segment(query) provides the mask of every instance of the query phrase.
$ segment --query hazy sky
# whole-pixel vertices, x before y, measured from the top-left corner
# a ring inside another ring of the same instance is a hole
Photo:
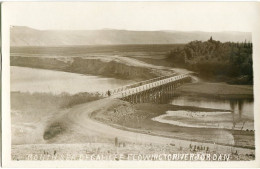
[[[10,25],[27,26],[38,29],[66,29],[77,30],[110,28],[115,29],[140,30],[161,30],[198,31],[245,31],[250,32],[254,24],[255,20],[254,18],[257,14],[256,6],[254,3],[238,2],[230,2],[226,3],[214,2],[185,2],[181,3],[175,2],[77,2],[73,3],[69,2],[60,2],[56,3],[46,2],[26,2],[21,3],[9,3],[3,4],[8,7],[9,21]]]

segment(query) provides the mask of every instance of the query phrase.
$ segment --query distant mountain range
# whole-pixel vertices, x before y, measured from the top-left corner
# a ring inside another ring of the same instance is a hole
[[[70,45],[68,46],[79,45],[106,45],[129,44],[174,44],[187,43],[194,40],[206,41],[212,36],[214,40],[218,40],[222,42],[231,41],[235,42],[240,41],[252,41],[251,33],[245,32],[205,32],[195,31],[191,32],[173,31],[141,31],[119,30],[114,29],[92,30],[41,30],[33,29],[28,27],[20,26],[12,26],[10,30],[10,42],[11,46],[63,46]]]

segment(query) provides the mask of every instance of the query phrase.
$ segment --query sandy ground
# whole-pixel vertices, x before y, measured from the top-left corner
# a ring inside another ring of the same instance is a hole
[[[90,118],[93,112],[102,111],[108,111],[112,107],[120,103],[124,104],[123,102],[115,99],[106,98],[100,100],[94,101],[84,104],[78,105],[60,112],[48,121],[47,126],[48,127],[42,128],[42,136],[45,137],[45,143],[49,144],[44,144],[38,147],[37,144],[21,145],[12,145],[12,153],[13,157],[20,159],[24,158],[25,152],[32,153],[39,152],[37,151],[48,149],[54,145],[52,144],[58,144],[61,146],[69,147],[72,149],[78,146],[77,144],[92,143],[113,143],[116,137],[122,142],[129,143],[134,143],[138,145],[154,144],[158,144],[162,146],[173,144],[180,149],[184,148],[188,148],[190,144],[200,146],[207,146],[211,150],[217,153],[230,153],[235,152],[241,155],[254,154],[254,150],[242,148],[233,148],[226,146],[207,143],[202,143],[175,139],[152,135],[136,132],[118,129],[94,120]],[[171,153],[167,149],[166,152]]]
[[[172,125],[180,126],[196,128],[212,128],[219,129],[217,128],[232,130],[232,129],[240,131],[240,130],[253,132],[254,128],[254,121],[249,119],[243,125],[243,122],[237,122],[235,126],[233,126],[232,121],[233,120],[225,120],[228,119],[232,119],[232,113],[227,111],[228,112],[196,112],[181,110],[177,110],[179,111],[167,111],[166,114],[161,115],[154,118],[151,120],[157,121],[163,123],[174,124]]]

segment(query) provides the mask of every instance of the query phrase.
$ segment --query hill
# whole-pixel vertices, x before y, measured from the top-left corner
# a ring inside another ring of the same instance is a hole
[[[222,42],[231,41],[235,42],[240,41],[240,42],[245,40],[251,41],[251,33],[243,32],[192,32],[170,31],[140,31],[118,30],[111,29],[95,30],[41,30],[33,29],[28,27],[20,26],[12,26],[10,29],[10,45],[13,46],[63,46],[86,45],[105,45],[128,44],[174,44],[187,43],[194,40],[199,40],[204,41],[208,39],[208,37],[213,36],[217,40]]]

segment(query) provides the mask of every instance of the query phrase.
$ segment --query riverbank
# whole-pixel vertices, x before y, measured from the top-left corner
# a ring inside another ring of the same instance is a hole
[[[254,150],[237,147],[233,147],[203,142],[198,142],[190,140],[183,140],[175,138],[167,137],[160,135],[154,135],[148,132],[144,133],[140,132],[140,130],[132,131],[108,125],[92,119],[93,118],[93,113],[99,114],[114,113],[113,109],[122,106],[128,109],[129,114],[134,113],[130,103],[110,98],[106,99],[102,99],[83,104],[78,105],[56,112],[51,118],[47,119],[45,124],[42,126],[42,130],[38,132],[39,136],[43,139],[43,135],[47,133],[53,133],[52,137],[45,137],[42,143],[40,142],[21,144],[12,144],[12,160],[23,160],[28,154],[41,155],[61,155],[63,156],[67,154],[72,155],[76,155],[81,154],[85,155],[100,154],[104,153],[113,154],[115,151],[126,155],[135,153],[139,154],[162,153],[166,154],[179,153],[200,153],[231,154],[232,156],[231,160],[254,160]],[[151,107],[147,103],[148,109],[156,107]],[[51,127],[53,124],[57,124],[55,128]],[[116,140],[118,140],[118,146],[115,146]],[[63,131],[54,133],[58,129]],[[34,133],[35,130],[31,132]]]
[[[151,79],[156,77],[169,75],[174,73],[174,71],[168,68],[161,66],[157,66],[146,63],[133,58],[116,56],[117,55],[106,56],[108,55],[90,56],[79,56],[75,57],[57,56],[50,56],[46,57],[36,56],[21,56],[11,56],[10,61],[10,65],[13,66],[25,67],[52,70],[74,73],[89,75],[90,74],[99,76],[116,78],[121,79],[126,79],[136,81],[146,80]]]
[[[206,108],[201,108],[193,106],[181,106],[166,104],[142,103],[129,106],[121,105],[108,112],[101,113],[97,112],[92,114],[94,119],[118,128],[129,130],[133,129],[145,133],[181,139],[198,141],[243,147],[254,149],[255,144],[254,139],[254,131],[240,130],[238,123],[239,130],[223,129],[197,128],[173,125],[170,124],[157,122],[152,120],[154,118],[162,115],[169,111],[178,111],[180,110],[194,112],[220,112],[231,111],[220,107],[220,109]],[[174,94],[205,97],[212,98],[237,100],[244,99],[253,100],[253,87],[251,86],[232,85],[215,83],[192,83],[190,84],[186,84],[176,89]]]
[[[224,99],[249,99],[253,100],[254,96],[253,90],[253,86],[251,85],[231,85],[223,83],[215,83],[203,82],[200,82],[196,83],[192,83],[181,86],[175,91],[175,94],[180,95],[194,95],[206,97],[212,97]]]
[[[255,144],[254,139],[254,132],[244,131],[233,131],[225,129],[199,128],[186,127],[173,125],[165,123],[162,123],[152,120],[156,117],[165,114],[166,111],[187,110],[193,111],[208,112],[223,111],[225,110],[209,109],[199,108],[195,107],[183,106],[179,106],[164,104],[157,104],[145,103],[143,104],[136,104],[130,108],[122,105],[116,107],[116,113],[112,110],[107,112],[99,113],[101,112],[96,112],[92,114],[92,118],[96,120],[111,126],[124,130],[126,130],[154,135],[171,138],[201,142],[206,143],[216,143],[222,145],[228,145],[238,147],[242,147],[252,149],[254,149]]]

